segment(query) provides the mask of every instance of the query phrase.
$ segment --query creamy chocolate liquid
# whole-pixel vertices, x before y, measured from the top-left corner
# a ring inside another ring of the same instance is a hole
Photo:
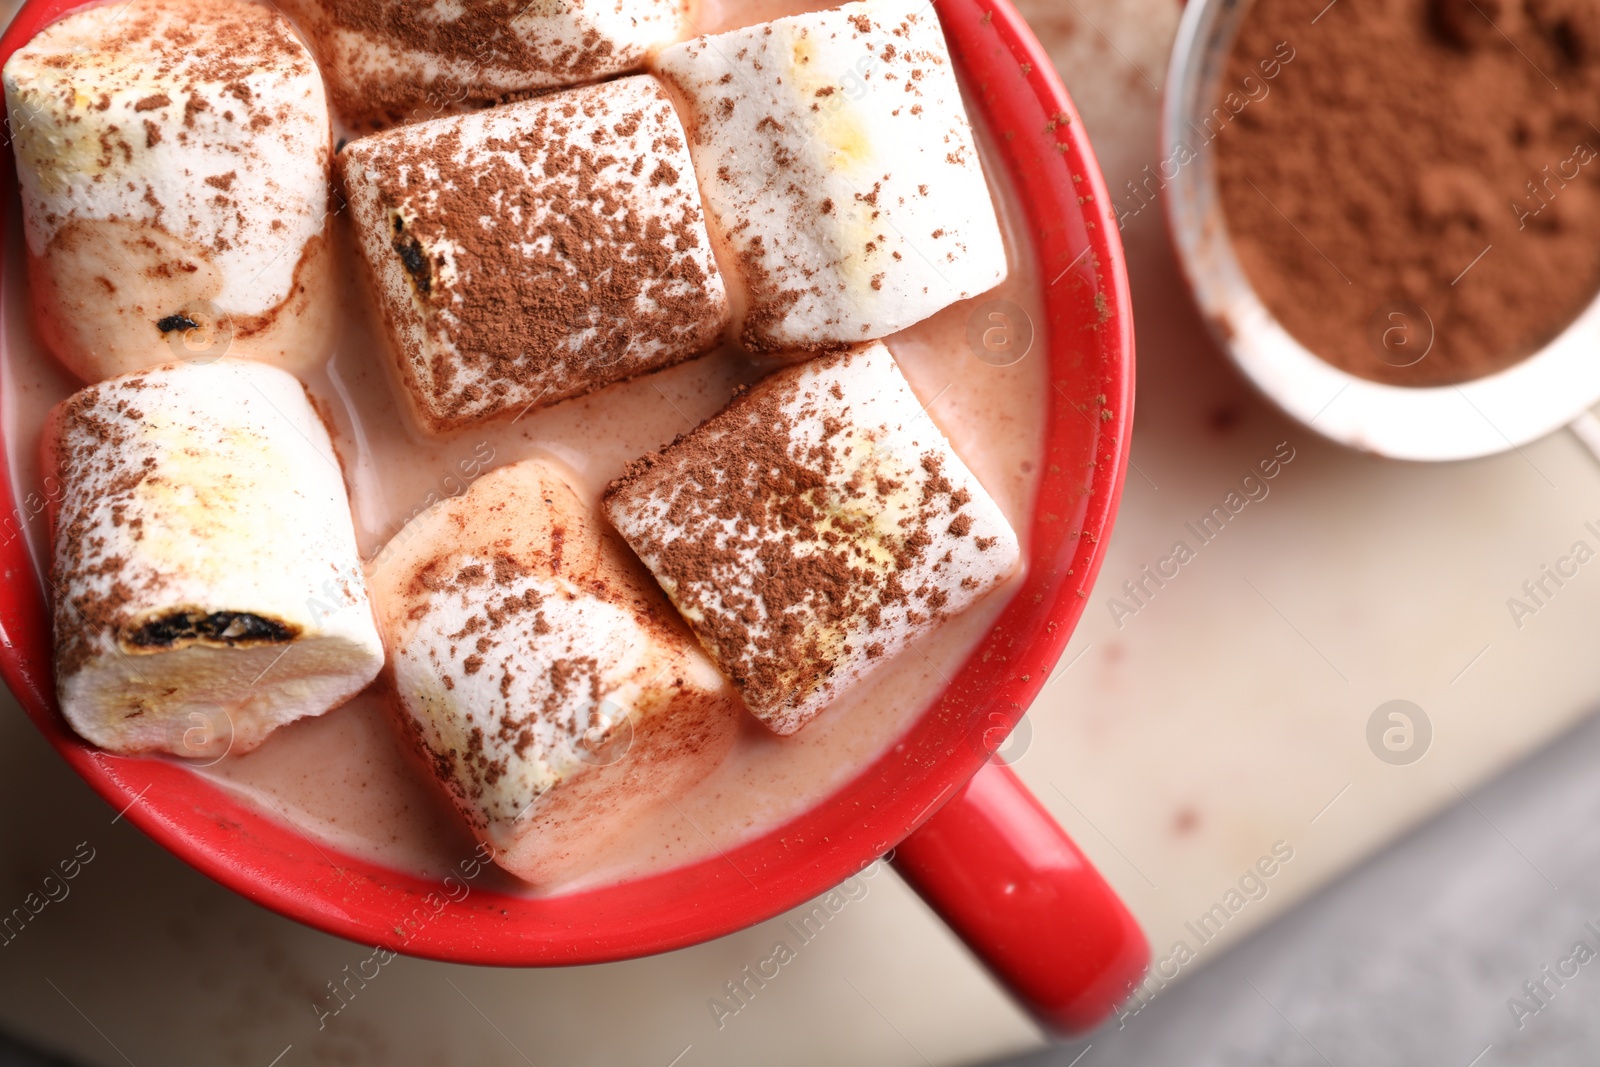
[[[497,466],[533,456],[560,461],[581,493],[593,501],[632,458],[664,445],[723,407],[735,386],[757,380],[768,368],[730,349],[548,409],[430,440],[413,428],[367,299],[355,245],[342,216],[333,222],[340,321],[305,380],[328,414],[347,477],[360,550],[372,559],[411,516]],[[779,739],[750,717],[726,762],[688,794],[634,823],[580,880],[545,892],[627,879],[724,851],[814,806],[892,745],[931,701],[996,618],[1021,576],[891,661],[794,737]],[[321,843],[412,873],[439,876],[473,848],[462,824],[393,728],[388,695],[380,682],[340,708],[281,729],[254,752],[193,768]],[[1042,339],[1016,364],[1000,367],[979,358],[967,341],[969,321],[988,300],[1010,300],[1043,329],[1042,290],[1018,207],[979,131],[979,141],[1007,237],[1011,277],[999,290],[952,308],[886,341],[920,400],[1026,542],[1043,441],[1048,384]],[[9,227],[4,304],[3,429],[18,498],[44,490],[36,459],[42,418],[78,385],[37,343],[27,322],[20,224]],[[695,18],[700,32],[716,32],[830,4],[771,0],[711,2]],[[44,572],[49,546],[41,513],[30,524],[30,544]]]

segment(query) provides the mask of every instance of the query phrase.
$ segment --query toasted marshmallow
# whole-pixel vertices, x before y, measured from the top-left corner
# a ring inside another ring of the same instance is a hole
[[[915,639],[974,602],[1013,572],[1019,560],[1018,541],[999,509],[924,412],[886,348],[874,343],[791,367],[763,379],[714,417],[660,452],[637,461],[604,495],[604,512],[651,571],[751,711],[780,735],[798,731],[842,691]]]
[[[351,143],[339,155],[342,178],[404,380],[423,424],[435,432],[540,407],[701,354],[717,343],[728,321],[725,291],[711,252],[681,126],[669,100],[653,79],[642,76],[562,92],[477,113],[403,127]]]
[[[1005,279],[1008,269],[1002,237],[937,17],[925,0],[868,0],[690,41],[664,50],[652,66],[681,99],[711,232],[730,276],[738,335],[749,349],[824,348],[879,338],[914,324],[955,301],[985,292]]]
[[[530,3],[526,0],[423,0],[284,0],[282,5],[317,46],[340,118],[359,128],[373,128],[437,117],[459,108],[488,103],[517,92],[579,85],[640,69],[650,51],[682,39],[688,31],[686,0],[564,0],[560,3]]]
[[[327,309],[317,297],[328,265],[325,239],[331,147],[323,85],[310,55],[281,14],[251,0],[130,0],[82,9],[41,32],[4,64],[4,83],[18,166],[35,322],[53,353],[83,380],[95,381],[193,355],[234,354],[295,366],[327,328]]]
[[[55,407],[44,430],[44,468],[64,486],[52,529],[57,698],[68,723],[84,738],[109,751],[218,758],[251,750],[279,725],[335,707],[373,680],[384,658],[364,583],[344,482],[327,433],[300,383],[288,373],[253,361],[172,364],[89,386]]]
[[[542,884],[580,872],[633,816],[676,795],[709,771],[729,751],[742,714],[735,698],[643,571],[559,474],[536,459],[483,475],[466,493],[437,505],[408,524],[380,557],[371,579],[403,720],[478,838],[494,848],[496,862],[525,880]]]

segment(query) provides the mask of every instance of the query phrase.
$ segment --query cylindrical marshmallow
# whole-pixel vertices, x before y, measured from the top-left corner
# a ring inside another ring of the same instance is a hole
[[[683,361],[716,346],[728,321],[725,288],[711,252],[683,130],[669,99],[653,78],[638,76],[556,93],[467,115],[408,125],[350,143],[339,153],[339,167],[359,242],[369,266],[403,381],[423,427],[436,432],[527,412]]]
[[[652,66],[680,99],[710,231],[729,279],[737,332],[749,348],[823,350],[887,336],[1004,281],[1007,275],[1006,249],[935,8],[922,0],[866,0],[689,41],[663,50]]]
[[[284,0],[284,7],[315,44],[327,70],[331,94],[341,119],[359,128],[374,128],[431,118],[521,92],[594,82],[639,68],[653,50],[681,39],[687,30],[687,0],[563,0],[559,3],[518,0]]]
[[[738,702],[650,580],[594,513],[551,466],[532,459],[488,473],[462,495],[441,503],[406,525],[372,576],[373,589],[404,723],[475,833],[494,848],[497,863],[526,880],[542,884],[579,873],[600,858],[603,846],[637,815],[680,794],[710,771],[729,750],[742,717]]]
[[[335,707],[368,684],[382,667],[383,655],[366,590],[339,460],[302,384],[284,372],[252,361],[172,364],[93,385],[62,402],[52,412],[44,434],[44,463],[64,487],[52,530],[57,691],[63,713],[76,732],[102,748],[121,753],[162,752],[194,757],[246,752],[282,724]]]
[[[50,349],[79,377],[91,382],[197,353],[229,352],[292,365],[325,332],[327,310],[317,298],[327,266],[326,229],[331,151],[330,125],[322,82],[311,56],[280,13],[253,0],[132,0],[82,9],[39,33],[5,63],[4,82],[18,168],[35,319]]]

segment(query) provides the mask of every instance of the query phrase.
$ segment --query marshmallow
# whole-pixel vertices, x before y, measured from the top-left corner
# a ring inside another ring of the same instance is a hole
[[[652,66],[681,99],[710,229],[735,291],[735,326],[745,347],[819,349],[880,338],[918,322],[955,301],[980,294],[1006,279],[1007,266],[1002,237],[937,17],[925,0],[868,0],[686,42],[662,51]]]
[[[518,0],[423,0],[286,0],[282,5],[316,45],[328,76],[335,107],[345,121],[366,129],[435,117],[460,107],[489,103],[513,93],[583,84],[640,69],[650,51],[682,39],[688,29],[686,0],[563,0],[559,3]]]
[[[780,735],[798,731],[848,686],[1000,583],[1018,566],[1019,544],[1002,513],[923,411],[886,347],[872,343],[787,368],[757,383],[717,415],[660,452],[637,461],[604,494],[605,514],[650,570],[753,713]]]
[[[542,884],[580,872],[633,816],[679,793],[706,774],[729,751],[741,718],[738,702],[645,574],[562,477],[539,460],[529,460],[483,475],[466,493],[438,504],[404,527],[373,572],[373,589],[404,723],[478,838],[495,848],[495,861],[524,880]]]
[[[496,416],[513,416],[690,358],[717,344],[726,324],[726,295],[710,249],[681,126],[667,96],[651,78],[640,76],[393,130],[351,143],[339,155],[341,175],[408,393],[425,428],[438,432]]]
[[[217,757],[249,751],[280,725],[334,708],[368,684],[382,667],[383,653],[366,592],[342,475],[327,432],[301,384],[288,373],[253,361],[172,364],[92,385],[55,406],[44,431],[44,465],[64,486],[52,529],[57,698],[68,723],[88,741],[113,752]]]
[[[8,59],[3,75],[19,175],[35,322],[50,349],[81,379],[94,381],[196,354],[247,355],[293,365],[327,328],[326,311],[314,295],[324,288],[331,134],[322,83],[311,57],[281,14],[249,0],[130,0],[82,9],[41,32]]]

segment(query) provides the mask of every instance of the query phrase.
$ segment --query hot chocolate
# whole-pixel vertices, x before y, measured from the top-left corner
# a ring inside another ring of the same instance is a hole
[[[327,234],[337,271],[330,297],[346,314],[306,354],[311,369],[301,376],[329,428],[350,489],[357,546],[371,569],[393,561],[408,523],[443,498],[460,497],[490,471],[533,457],[559,471],[585,507],[597,510],[605,487],[633,462],[699,425],[775,367],[732,347],[552,406],[430,437],[405,415],[405,388],[385,355],[383,311],[372,306],[350,217],[336,215]],[[999,613],[1017,574],[973,606],[919,635],[889,663],[852,685],[796,735],[779,738],[746,713],[727,756],[675,801],[631,818],[580,876],[583,882],[614,880],[713,854],[812,806],[882,752],[928,704]],[[432,873],[448,868],[470,843],[448,800],[416,766],[409,742],[397,733],[393,689],[380,684],[326,715],[283,726],[256,750],[194,767],[321,840],[408,870]],[[959,302],[885,340],[929,424],[938,427],[1012,528],[1026,538],[1042,444],[1048,378],[1038,357],[1001,367],[979,358],[966,344],[972,304]],[[31,462],[46,409],[78,388],[13,317],[5,364],[6,429],[19,493],[42,489],[41,475]],[[1008,188],[991,186],[1004,237],[1009,278],[987,298],[1009,300],[1042,325],[1042,288]],[[784,13],[764,6],[701,14],[701,30],[730,28]],[[36,558],[49,557],[42,530],[35,530]],[[11,286],[8,300],[27,299],[20,286]],[[579,883],[547,882],[541,892]]]

